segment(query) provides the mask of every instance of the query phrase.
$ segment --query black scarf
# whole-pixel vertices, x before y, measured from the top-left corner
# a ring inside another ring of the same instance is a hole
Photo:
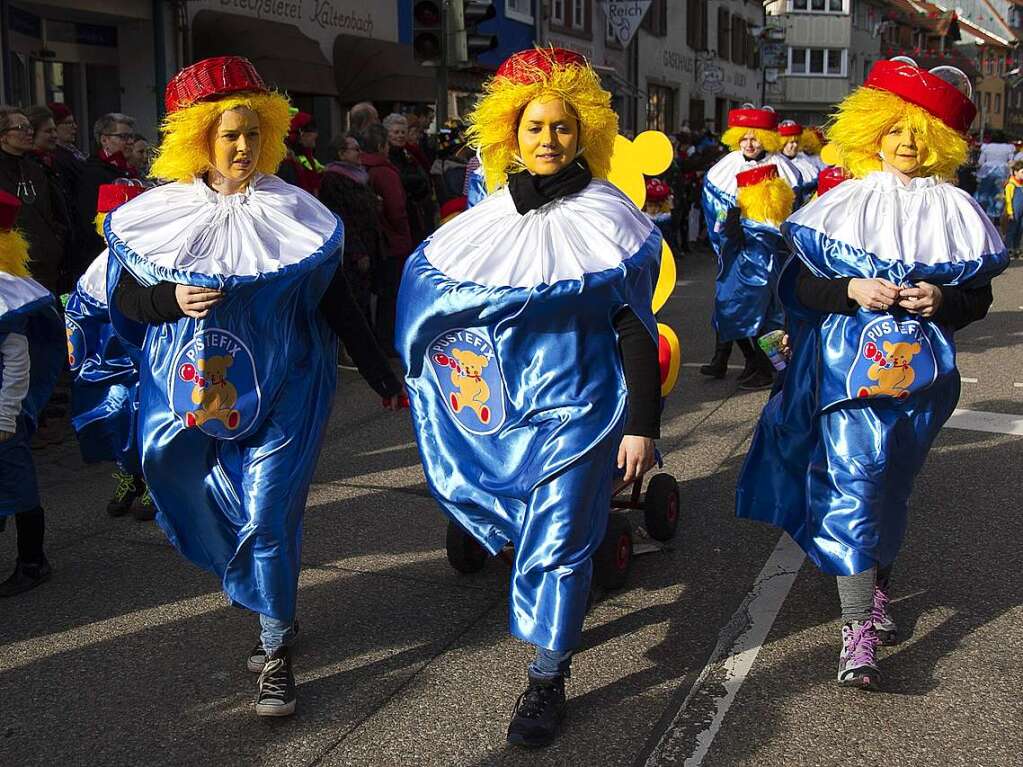
[[[523,215],[561,197],[582,191],[589,183],[593,177],[584,159],[579,157],[552,175],[536,175],[525,170],[509,175],[508,186],[518,214]]]

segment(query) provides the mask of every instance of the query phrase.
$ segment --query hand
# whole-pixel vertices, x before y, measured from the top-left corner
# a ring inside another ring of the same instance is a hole
[[[789,336],[786,332],[782,337],[780,344],[780,351],[786,360],[791,360],[792,354],[792,349]]]
[[[16,433],[10,432],[0,430],[0,442],[4,442],[14,437]]]
[[[886,311],[899,300],[900,288],[892,282],[879,278],[866,279],[862,278],[854,278],[849,281],[847,291],[848,297],[857,303],[863,308],[869,311]]]
[[[624,435],[618,451],[617,464],[618,468],[625,470],[623,482],[628,483],[640,479],[654,464],[655,457],[654,440],[646,437],[631,435]]]
[[[919,282],[914,286],[901,289],[898,305],[911,314],[916,314],[926,318],[931,318],[938,310],[942,302],[943,296],[938,286],[924,282]]]
[[[407,394],[403,393],[390,397],[382,398],[382,406],[385,410],[394,411],[398,411],[409,407],[409,400]]]
[[[179,307],[186,316],[198,319],[206,317],[212,307],[221,301],[224,295],[222,291],[208,288],[197,287],[178,283],[175,287],[175,297]]]
[[[370,259],[368,255],[361,255],[356,258],[355,263],[356,270],[361,273],[365,273],[369,271],[370,267]]]

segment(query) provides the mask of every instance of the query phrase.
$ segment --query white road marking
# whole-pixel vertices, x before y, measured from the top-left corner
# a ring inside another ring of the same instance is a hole
[[[1014,382],[1013,385],[1016,388],[1023,388],[1023,382]]]
[[[645,767],[657,767],[662,764],[679,764],[684,755],[684,767],[698,767],[706,756],[728,710],[751,668],[796,577],[805,557],[804,553],[787,534],[783,534],[747,596],[719,635],[717,646],[668,728],[647,759]],[[693,708],[698,709],[700,718],[686,727],[685,716]]]
[[[681,367],[696,368],[701,367],[707,363],[692,362],[688,363],[681,363]],[[745,367],[742,365],[728,365],[727,368],[730,369],[742,369]]]
[[[370,451],[359,453],[356,456],[361,457],[380,455],[392,452],[401,451],[417,447],[415,441],[406,443]]]
[[[960,429],[994,433],[1018,436],[1023,436],[1023,416],[1017,415],[960,409],[956,409],[945,425],[946,428]]]
[[[965,377],[961,377],[961,381],[964,383],[969,383],[973,384],[978,383],[978,379],[974,378]]]

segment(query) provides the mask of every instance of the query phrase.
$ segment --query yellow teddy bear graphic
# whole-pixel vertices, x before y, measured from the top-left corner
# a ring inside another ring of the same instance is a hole
[[[66,333],[69,367],[74,368],[76,365],[76,359],[73,341],[74,328],[69,325],[65,325]]]
[[[186,427],[201,426],[211,420],[220,420],[228,430],[236,430],[240,421],[240,412],[234,408],[238,398],[236,387],[227,380],[227,369],[233,364],[234,358],[228,354],[196,360],[197,373],[194,378],[194,386],[191,397],[193,403],[198,406],[195,410],[188,412],[185,417]]]
[[[490,359],[469,350],[453,349],[450,354],[457,362],[459,366],[451,371],[451,381],[457,391],[451,393],[450,402],[453,412],[457,412],[466,407],[473,409],[483,425],[489,423],[492,411],[486,404],[490,397],[490,390],[488,385],[482,378],[483,369],[487,367]]]
[[[867,371],[868,378],[873,381],[877,381],[879,385],[868,387],[864,386],[859,389],[858,396],[862,398],[874,396],[889,396],[904,400],[910,393],[909,388],[915,380],[915,373],[911,365],[912,358],[922,350],[919,343],[900,342],[894,343],[885,340],[883,344],[886,366],[876,361]]]

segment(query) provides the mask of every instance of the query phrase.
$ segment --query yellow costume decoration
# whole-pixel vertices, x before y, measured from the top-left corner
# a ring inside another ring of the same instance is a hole
[[[729,127],[722,136],[721,143],[733,151],[739,150],[742,138],[750,133],[754,134],[764,149],[769,153],[775,153],[780,152],[784,144],[784,140],[776,131],[759,128],[741,127]]]
[[[775,177],[750,186],[740,186],[737,190],[737,201],[742,217],[764,223],[770,223],[777,228],[791,214],[795,199],[794,191],[783,178]]]
[[[29,257],[27,240],[16,230],[0,232],[0,271],[19,277],[29,277],[30,273],[28,267]]]

